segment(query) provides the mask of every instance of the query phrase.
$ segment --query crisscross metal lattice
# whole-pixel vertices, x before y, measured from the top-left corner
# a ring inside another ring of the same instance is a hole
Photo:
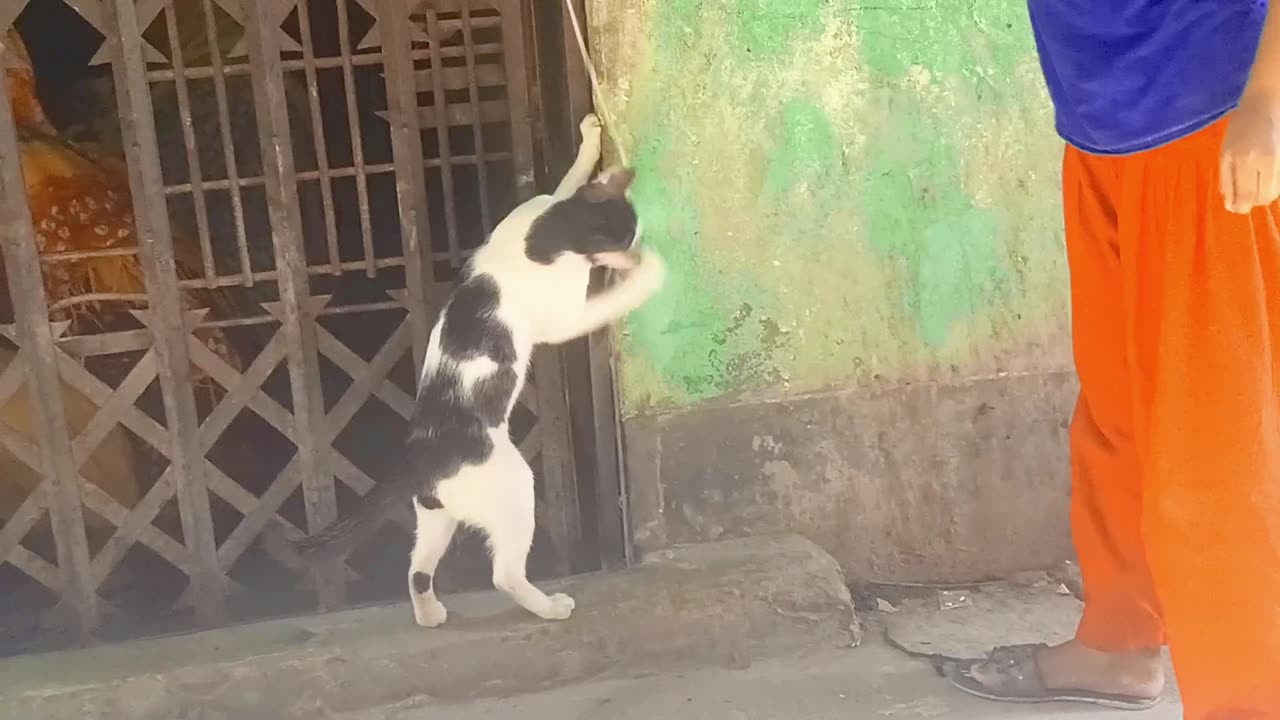
[[[255,544],[268,523],[280,522],[290,538],[316,531],[336,519],[347,501],[372,489],[381,471],[347,447],[378,437],[397,439],[413,407],[413,368],[422,360],[434,315],[463,263],[504,212],[534,192],[536,169],[527,64],[527,10],[519,0],[278,0],[37,0],[64,4],[105,39],[84,53],[112,70],[107,104],[77,127],[89,141],[56,145],[119,186],[112,198],[132,198],[132,214],[115,244],[50,248],[35,231],[48,212],[22,166],[39,161],[14,89],[0,101],[0,227],[15,229],[2,236],[11,315],[0,319],[0,334],[14,354],[0,372],[0,409],[22,406],[32,419],[22,429],[0,422],[0,454],[39,479],[0,513],[0,572],[17,572],[51,600],[41,610],[92,631],[104,616],[130,612],[113,583],[140,550],[181,578],[162,604],[211,625],[237,618],[236,600],[272,585],[297,589],[331,608],[379,569],[353,559],[302,578],[280,568],[255,575],[255,566],[273,562]],[[564,370],[557,351],[539,352],[518,410],[516,439],[539,477],[539,524],[554,543],[548,573],[567,573],[580,522]],[[45,280],[107,260],[145,279],[145,293],[102,292],[50,300]],[[94,457],[117,452],[123,441],[132,450],[118,461],[136,472],[91,478]],[[11,28],[32,0],[0,0],[0,29]],[[46,526],[54,547],[41,549],[34,539]],[[51,309],[73,309],[71,319],[51,320]],[[407,506],[392,525],[412,527]]]

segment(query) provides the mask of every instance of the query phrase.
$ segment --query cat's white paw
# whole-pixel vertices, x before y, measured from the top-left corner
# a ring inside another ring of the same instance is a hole
[[[447,618],[447,608],[436,598],[415,598],[413,602],[414,617],[418,625],[427,628],[437,627],[445,622]]]
[[[580,124],[580,129],[584,144],[597,144],[601,141],[602,128],[602,124],[598,116],[593,113],[586,115]]]
[[[546,608],[538,614],[541,618],[548,620],[563,620],[569,618],[575,607],[575,601],[569,596],[562,593],[558,593],[548,597],[548,602]]]
[[[646,296],[650,295],[660,289],[665,280],[666,273],[665,264],[659,255],[652,250],[646,249],[640,252],[640,261],[635,269],[631,271],[630,278]]]

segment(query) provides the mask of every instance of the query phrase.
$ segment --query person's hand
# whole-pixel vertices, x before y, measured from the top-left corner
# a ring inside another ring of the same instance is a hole
[[[1244,214],[1257,207],[1269,205],[1280,196],[1280,100],[1264,96],[1246,96],[1230,117],[1221,152],[1220,187],[1227,211]]]

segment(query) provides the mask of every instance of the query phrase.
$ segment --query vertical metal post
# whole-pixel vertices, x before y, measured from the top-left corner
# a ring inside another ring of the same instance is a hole
[[[424,172],[425,167],[418,110],[408,10],[403,0],[377,0],[376,10],[387,87],[388,121],[390,125],[407,293],[415,368],[421,367],[429,339],[428,299],[435,300],[431,236]],[[443,112],[436,116],[443,120]]]
[[[508,93],[507,101],[512,135],[512,158],[516,173],[516,193],[518,202],[522,202],[536,194],[535,164],[533,145],[533,122],[528,95],[529,76],[527,64],[535,61],[526,52],[524,32],[525,28],[524,2],[506,2],[501,4],[501,22],[504,66]]]
[[[119,105],[122,138],[128,166],[140,259],[148,287],[150,316],[170,443],[169,450],[186,547],[191,551],[197,618],[202,624],[219,624],[225,616],[225,587],[218,561],[204,468],[205,463],[192,384],[191,363],[187,346],[189,329],[185,327],[159,155],[141,34],[134,0],[114,0],[107,4],[108,27],[114,28],[119,41],[113,45],[113,74]]]
[[[537,430],[542,440],[541,478],[543,483],[546,514],[550,525],[547,529],[556,541],[558,552],[556,572],[561,575],[573,573],[575,557],[581,549],[581,519],[568,405],[563,375],[564,367],[559,348],[544,347],[536,349],[533,359],[533,381],[538,403],[538,419]]]
[[[97,626],[99,616],[97,598],[92,581],[91,560],[86,537],[78,481],[63,405],[61,381],[57,368],[56,350],[49,322],[42,275],[22,171],[21,158],[8,90],[0,93],[0,239],[19,341],[24,349],[27,382],[39,436],[44,479],[42,487],[47,494],[51,523],[55,538],[62,596],[73,609],[82,631],[87,633]]]
[[[336,496],[325,431],[326,421],[320,380],[315,311],[312,307],[296,188],[296,178],[279,43],[280,29],[276,23],[275,1],[255,0],[245,3],[245,38],[250,62],[270,223],[272,228],[283,316],[282,331],[286,336],[286,356],[289,368],[297,457],[309,531],[316,532],[334,521],[337,516]],[[316,572],[315,580],[321,608],[333,608],[342,605],[345,594],[344,576],[338,561]]]
[[[441,185],[444,196],[444,214],[451,265],[456,269],[464,264],[462,256],[457,224],[456,194],[454,184],[452,152],[449,131],[450,124],[449,103],[445,87],[445,69],[440,48],[443,39],[438,27],[438,11],[431,7],[424,7],[430,45],[429,51],[431,67],[430,77],[435,126],[439,153]]]
[[[578,121],[593,109],[590,81],[579,49],[569,13],[561,11],[561,33],[566,70],[568,103],[572,128],[576,130]],[[586,24],[587,16],[585,0],[570,0],[579,18]],[[585,37],[589,36],[587,27],[581,28]]]
[[[599,533],[599,554],[604,569],[631,564],[632,552],[623,458],[622,437],[613,353],[614,341],[611,330],[605,329],[591,335],[586,341],[590,372],[591,412],[594,426],[596,519]],[[562,11],[562,35],[567,84],[567,97],[576,140],[576,122],[592,110],[593,105],[590,82],[572,26],[572,16]],[[587,23],[588,16],[585,0],[571,0],[580,21]],[[582,27],[582,33],[590,41],[589,27]]]
[[[479,206],[483,229],[486,233],[492,230],[495,224],[493,220],[489,194],[487,161],[482,120],[480,93],[477,81],[477,70],[472,18],[469,4],[464,1],[461,5],[461,21],[469,100],[471,109],[472,128],[478,185]]]
[[[590,368],[590,389],[595,446],[595,513],[599,542],[598,552],[603,570],[628,566],[633,562],[627,489],[626,485],[618,390],[613,358],[613,339],[610,330],[602,330],[587,337],[587,350]]]

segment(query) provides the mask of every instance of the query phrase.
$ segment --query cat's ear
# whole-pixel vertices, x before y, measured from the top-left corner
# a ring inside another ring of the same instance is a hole
[[[586,193],[589,200],[596,202],[612,199],[624,198],[634,179],[635,173],[631,168],[617,168],[605,172],[604,174],[586,188]]]

